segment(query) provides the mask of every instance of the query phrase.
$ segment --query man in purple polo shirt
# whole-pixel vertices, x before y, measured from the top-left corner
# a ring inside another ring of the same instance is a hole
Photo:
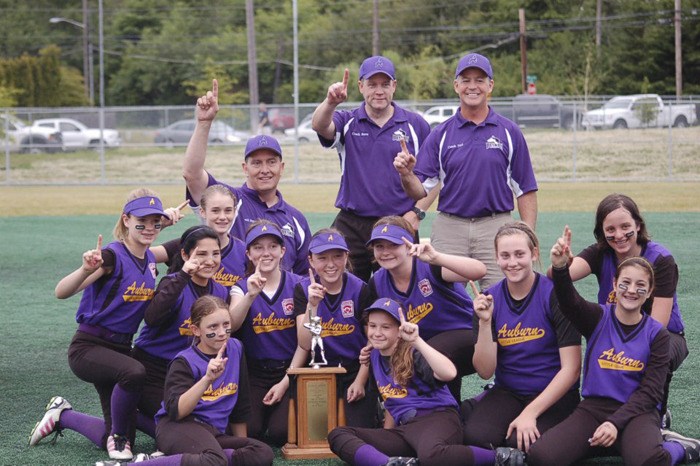
[[[401,150],[401,138],[405,141],[409,150],[415,153],[429,134],[430,126],[419,114],[404,109],[392,101],[397,84],[394,65],[387,57],[373,56],[365,60],[360,67],[358,87],[365,101],[357,108],[350,111],[337,111],[337,106],[347,100],[349,70],[345,69],[343,81],[330,85],[326,98],[313,113],[312,127],[316,131],[323,146],[336,149],[340,158],[341,172],[340,186],[335,205],[340,211],[332,224],[345,236],[348,245],[354,274],[366,281],[377,267],[372,262],[372,254],[365,245],[370,238],[373,225],[381,217],[391,215],[403,215],[416,230],[437,193],[416,203],[407,196],[392,165],[396,153]]]
[[[487,103],[494,86],[492,67],[487,58],[474,52],[462,57],[457,66],[453,86],[460,99],[460,111],[434,129],[420,149],[417,158],[410,153],[399,153],[393,163],[400,175],[402,184],[409,196],[416,200],[424,197],[442,182],[438,207],[440,212],[433,225],[431,240],[434,247],[441,252],[472,257],[485,263],[489,272],[480,282],[483,289],[504,277],[496,263],[493,241],[498,228],[511,220],[511,212],[514,208],[513,195],[516,199],[520,219],[535,229],[537,214],[537,186],[527,145],[521,131],[516,124],[493,111]]]
[[[213,79],[213,89],[197,100],[196,113],[197,124],[186,151],[183,173],[187,186],[187,196],[193,209],[197,209],[203,192],[209,186],[216,184],[226,185],[236,196],[238,200],[236,216],[231,231],[232,235],[240,239],[244,238],[248,226],[254,221],[262,218],[272,221],[279,226],[284,237],[286,251],[282,261],[282,268],[301,275],[308,274],[308,246],[312,235],[307,220],[299,210],[286,203],[277,189],[284,167],[280,145],[276,139],[268,135],[261,135],[250,138],[246,144],[244,161],[242,166],[246,181],[239,189],[219,182],[204,169],[209,132],[214,119],[218,111],[218,82]]]

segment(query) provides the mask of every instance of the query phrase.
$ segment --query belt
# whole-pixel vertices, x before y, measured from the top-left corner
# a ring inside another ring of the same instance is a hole
[[[286,369],[290,366],[291,360],[262,359],[257,359],[249,358],[247,360],[248,367],[253,369],[265,371],[274,371]]]
[[[453,218],[464,220],[473,220],[491,218],[495,218],[501,216],[506,215],[510,216],[512,212],[509,211],[505,212],[493,212],[485,214],[480,216],[468,217],[461,216],[445,212],[440,212],[439,215],[444,215],[448,217]]]
[[[134,334],[120,333],[115,332],[100,326],[83,323],[79,323],[78,331],[97,337],[110,342],[119,344],[130,345]]]

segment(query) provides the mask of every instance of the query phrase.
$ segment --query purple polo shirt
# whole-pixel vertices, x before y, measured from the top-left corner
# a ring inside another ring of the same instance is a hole
[[[489,109],[489,113],[485,121],[477,125],[466,119],[458,112],[433,130],[420,148],[414,172],[427,188],[434,186],[438,180],[443,183],[439,198],[438,211],[462,217],[484,217],[493,213],[510,212],[514,207],[513,198],[538,189],[533,170],[527,145],[522,133],[515,123]]]
[[[230,234],[237,238],[245,238],[246,231],[251,223],[259,219],[266,219],[279,225],[284,239],[286,251],[281,263],[282,268],[300,275],[308,274],[308,247],[312,235],[306,218],[300,211],[284,201],[281,193],[277,191],[278,202],[270,207],[260,199],[258,193],[244,183],[239,189],[216,180],[212,175],[208,173],[208,182],[207,187],[217,184],[225,186],[235,194],[239,201],[236,214]],[[198,208],[188,189],[186,195],[192,208]]]
[[[413,207],[414,201],[407,196],[401,185],[400,178],[393,165],[394,158],[401,150],[400,142],[392,139],[394,134],[399,129],[408,137],[407,144],[410,152],[415,154],[430,132],[429,124],[419,114],[405,110],[393,102],[394,114],[381,129],[367,115],[364,104],[351,111],[336,111],[333,116],[336,132],[334,141],[319,137],[323,146],[335,148],[339,154],[341,173],[340,186],[335,205],[338,209],[350,211],[360,216],[375,217],[404,214]]]

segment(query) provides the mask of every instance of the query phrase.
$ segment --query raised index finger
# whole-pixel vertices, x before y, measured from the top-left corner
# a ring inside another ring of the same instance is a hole
[[[176,207],[176,211],[177,209],[178,211],[185,207],[189,202],[188,200],[184,200],[180,205]]]
[[[260,274],[261,270],[261,259],[258,259],[258,261],[255,268],[255,272],[256,274]]]
[[[224,354],[226,349],[227,344],[224,344],[220,349],[217,354],[217,359],[223,359]]]
[[[401,140],[400,138],[400,142],[402,150],[404,153],[409,154],[409,151],[407,145],[405,141],[406,140],[402,138]]]
[[[479,295],[480,293],[474,282],[475,281],[470,280],[469,283],[470,286],[475,297]]]
[[[344,89],[347,89],[349,80],[349,69],[347,68],[345,68],[344,73],[342,84]]]
[[[212,93],[214,97],[218,99],[218,81],[217,79],[213,79],[212,82]]]
[[[413,242],[408,240],[406,237],[402,236],[402,239],[405,245],[407,245],[409,247],[413,247],[414,245],[414,243]]]
[[[101,234],[98,235],[98,236],[96,248],[97,251],[101,251],[102,247],[102,244],[103,238]]]
[[[406,322],[404,314],[402,308],[399,307],[398,311],[400,320],[400,324],[402,325]]]
[[[309,276],[311,284],[315,284],[316,283],[314,273],[312,268],[309,268]]]

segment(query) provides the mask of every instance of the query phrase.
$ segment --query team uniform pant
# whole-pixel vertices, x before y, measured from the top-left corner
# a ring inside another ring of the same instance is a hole
[[[329,434],[328,440],[332,451],[347,463],[353,464],[358,449],[365,445],[370,445],[389,457],[396,456],[418,457],[421,466],[431,466],[472,465],[474,461],[472,450],[468,447],[461,444],[462,438],[462,429],[460,419],[456,410],[448,409],[415,417],[400,426],[390,429],[375,429],[344,427],[338,427]]]
[[[496,256],[494,248],[494,239],[499,227],[513,220],[509,212],[494,214],[490,216],[474,218],[466,218],[440,212],[434,221],[431,234],[431,244],[439,252],[473,258],[479,260],[487,266],[487,275],[479,281],[482,291],[505,277],[496,262]]]
[[[517,448],[517,433],[512,433],[510,437],[505,439],[509,424],[521,414],[524,408],[532,402],[538,395],[524,396],[518,395],[499,387],[493,387],[484,393],[482,397],[474,404],[469,417],[465,419],[464,428],[464,444],[485,447],[509,446]],[[579,394],[576,389],[567,393],[559,400],[537,418],[537,430],[542,434],[568,417],[574,410],[579,402]],[[464,402],[470,403],[471,399]]]
[[[457,369],[457,376],[451,381],[447,385],[458,404],[461,402],[461,395],[462,377],[476,372],[473,366],[472,361],[474,350],[474,332],[470,329],[461,329],[457,330],[449,330],[440,333],[427,339],[427,343],[435,349],[450,359],[455,365]]]
[[[261,439],[265,438],[276,447],[287,443],[289,403],[291,387],[286,391],[280,402],[270,406],[264,404],[263,399],[273,385],[278,383],[286,375],[286,369],[266,371],[254,370],[249,361],[249,374],[251,411],[248,423],[248,435],[254,438]]]
[[[664,389],[661,411],[662,414],[666,412],[668,405],[670,386],[673,374],[681,365],[688,355],[689,351],[687,345],[684,335],[669,332],[670,338],[669,348],[670,358],[670,365],[665,384]]]
[[[142,363],[146,370],[146,377],[142,391],[142,395],[138,405],[139,411],[145,415],[153,418],[161,406],[163,400],[165,379],[167,372],[168,361],[151,355],[137,347],[133,348],[132,355],[136,360]]]
[[[378,426],[379,395],[375,384],[370,383],[370,379],[365,385],[365,396],[359,400],[349,403],[347,400],[347,389],[354,381],[357,375],[357,369],[348,368],[348,373],[337,375],[338,389],[337,396],[343,400],[344,404],[347,426],[373,428]]]
[[[599,426],[622,405],[615,400],[599,398],[584,399],[570,416],[562,422],[542,435],[529,450],[527,460],[529,466],[568,465],[589,456],[621,456],[625,465],[634,466],[671,465],[670,453],[662,447],[663,441],[659,427],[660,418],[658,412],[654,410],[640,415],[632,419],[618,434],[616,442],[610,447],[606,448],[590,446],[588,441]]]
[[[260,466],[273,464],[274,454],[271,448],[263,442],[245,437],[237,437],[223,434],[210,425],[197,420],[191,415],[179,421],[174,421],[167,417],[161,418],[156,426],[156,442],[159,450],[168,455],[182,454],[181,466],[224,466],[230,463],[224,449],[235,449],[231,463],[237,466]]]
[[[140,394],[146,378],[146,371],[143,365],[130,356],[131,348],[130,344],[120,344],[109,342],[100,338],[78,331],[71,342],[68,351],[68,359],[69,365],[74,374],[82,380],[93,384],[99,395],[105,426],[105,432],[102,443],[103,449],[106,445],[107,436],[112,433],[112,397],[115,386],[119,385],[126,392]],[[129,432],[126,433],[133,444],[136,422],[136,408],[128,415]]]

